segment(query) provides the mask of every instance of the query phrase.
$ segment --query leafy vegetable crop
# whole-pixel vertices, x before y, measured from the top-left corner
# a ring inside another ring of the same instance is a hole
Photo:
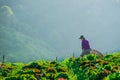
[[[99,58],[94,54],[87,55],[82,58],[82,57],[77,58],[75,57],[67,58],[60,62],[58,61],[43,61],[43,60],[31,62],[26,64],[27,63],[13,63],[7,62],[3,64],[2,62],[0,65],[0,80],[120,80],[120,54],[119,52],[117,53],[104,55],[104,57],[100,58]]]

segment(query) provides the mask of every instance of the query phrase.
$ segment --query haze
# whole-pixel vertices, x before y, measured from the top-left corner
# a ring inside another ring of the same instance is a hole
[[[15,15],[18,19],[19,17],[19,21],[26,23],[33,27],[33,32],[30,33],[33,34],[34,34],[39,38],[37,39],[41,38],[45,41],[49,43],[58,53],[55,53],[60,56],[63,54],[66,56],[70,55],[74,52],[76,56],[80,55],[81,51],[81,42],[78,38],[81,36],[79,35],[84,35],[86,39],[90,40],[91,48],[98,50],[103,53],[110,52],[120,51],[120,43],[119,45],[120,37],[120,0],[21,0],[16,0],[16,2],[11,3],[12,8],[13,6],[13,11],[17,13]],[[16,5],[19,6],[19,10],[18,7],[16,10]]]

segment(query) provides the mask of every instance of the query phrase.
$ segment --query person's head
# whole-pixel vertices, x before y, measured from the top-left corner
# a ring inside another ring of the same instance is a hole
[[[79,39],[83,40],[84,39],[86,38],[82,35],[81,35]]]

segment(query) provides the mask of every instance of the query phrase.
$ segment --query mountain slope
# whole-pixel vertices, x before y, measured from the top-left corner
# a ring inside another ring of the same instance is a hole
[[[34,32],[35,32],[34,29],[32,29],[30,25],[24,23],[19,21],[15,16],[13,11],[12,10],[9,6],[2,6],[0,9],[2,11],[3,11],[0,15],[0,17],[2,17],[0,20],[0,56],[5,55],[7,60],[15,62],[13,61],[26,61],[40,59],[54,59],[55,57],[55,53],[56,53],[55,49],[54,49],[47,43],[43,40],[39,38],[39,39],[31,37]],[[51,55],[48,57],[47,53]]]

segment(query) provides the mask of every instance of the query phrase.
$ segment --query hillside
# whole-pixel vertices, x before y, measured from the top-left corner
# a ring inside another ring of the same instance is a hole
[[[109,54],[108,54],[101,58],[99,58],[95,55],[93,54],[87,55],[82,58],[81,57],[77,58],[75,57],[67,58],[60,62],[56,61],[49,61],[39,60],[34,62],[24,63],[13,63],[7,62],[3,64],[1,62],[0,73],[0,79],[3,80],[120,80],[120,52],[117,53]]]
[[[119,8],[120,6],[120,2],[117,0],[110,0],[109,2],[104,0],[95,0],[97,1],[91,0],[86,1],[84,0],[70,0],[72,1],[64,0],[58,0],[60,1],[54,0],[47,0],[49,1],[43,0],[39,0],[35,1],[31,0],[0,0],[0,62],[4,54],[6,57],[6,61],[19,62],[17,61],[27,62],[33,60],[43,59],[46,60],[55,59],[56,56],[58,56],[60,60],[66,57],[70,57],[74,54],[75,56],[79,56],[81,52],[81,40],[78,39],[80,35],[84,35],[85,37],[90,43],[91,48],[99,51],[104,54],[104,53],[111,52],[116,52],[120,51],[120,44],[118,44],[120,40],[120,38],[118,37],[120,33],[119,29],[120,23],[120,14]]]
[[[47,59],[47,60],[51,59],[55,59],[56,55],[55,56],[56,50],[53,48],[39,36],[39,38],[35,37],[32,36],[35,36],[31,34],[35,33],[34,29],[29,25],[23,22],[19,21],[19,19],[17,19],[14,13],[14,12],[11,7],[5,5],[0,7],[0,11],[3,11],[0,14],[0,44],[0,62],[1,60],[2,55],[5,55],[8,62],[9,61],[15,62],[17,61],[28,62],[26,61],[41,59]],[[50,55],[48,58],[47,54],[51,54]]]

